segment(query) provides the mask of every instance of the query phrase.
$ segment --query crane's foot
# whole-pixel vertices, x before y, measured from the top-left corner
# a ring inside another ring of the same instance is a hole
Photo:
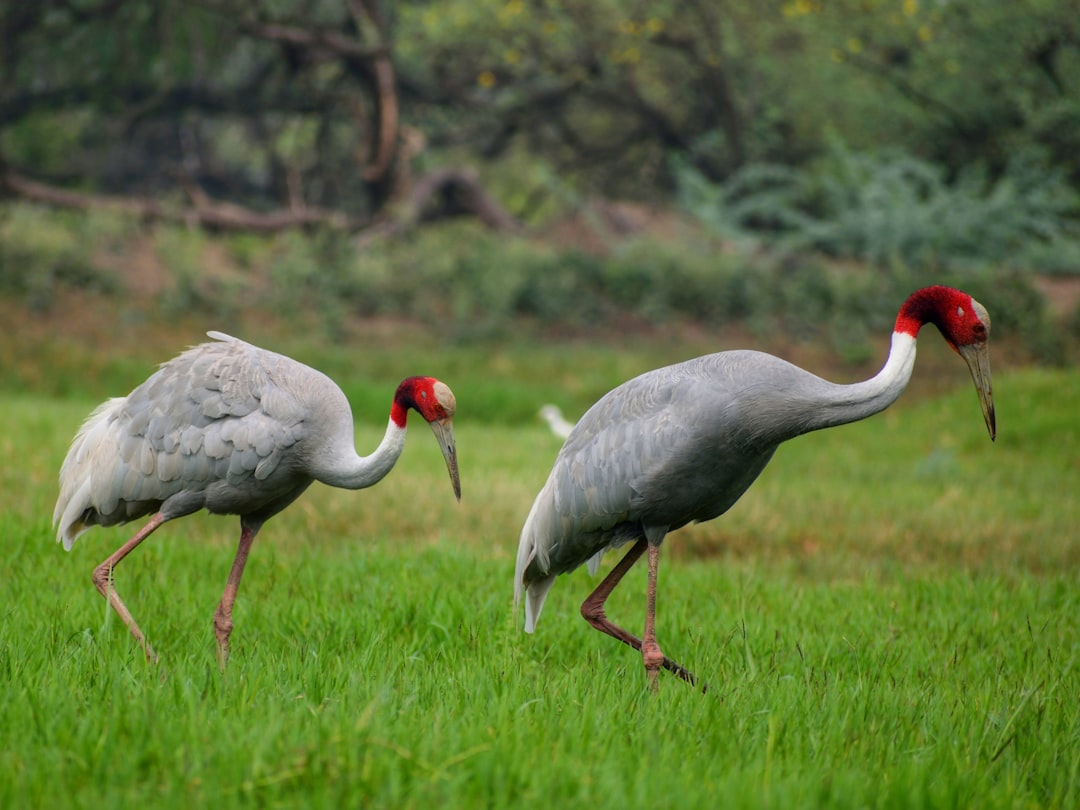
[[[697,679],[695,675],[677,663],[668,658],[663,658],[662,666],[677,677],[683,680],[692,686],[697,686]],[[702,692],[705,693],[708,688],[706,684],[702,684]]]
[[[149,664],[157,665],[160,659],[158,655],[144,639],[142,645],[145,656]]]
[[[645,640],[642,644],[642,656],[648,680],[649,690],[654,693],[658,691],[658,676],[660,669],[664,666],[666,659],[659,647],[655,641]]]
[[[642,652],[650,690],[656,692],[658,687],[658,676],[661,668],[666,669],[674,675],[692,686],[697,686],[697,680],[694,674],[672,660],[664,656],[657,645],[653,645],[653,649],[649,649],[647,644],[643,644]],[[706,693],[708,686],[702,684],[702,692]]]
[[[230,616],[226,615],[220,606],[214,617],[214,629],[217,646],[219,668],[221,672],[225,671],[228,658],[229,639],[233,627],[233,623]]]

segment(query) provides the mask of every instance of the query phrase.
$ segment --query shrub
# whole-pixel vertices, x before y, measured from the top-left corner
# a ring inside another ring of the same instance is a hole
[[[172,274],[173,284],[160,306],[169,314],[198,310],[222,315],[259,309],[307,323],[317,317],[326,335],[337,339],[350,316],[388,315],[438,322],[441,338],[458,342],[500,339],[537,325],[547,330],[616,326],[635,319],[658,323],[694,321],[712,328],[741,324],[763,336],[781,332],[792,340],[826,340],[849,360],[866,359],[870,336],[890,329],[897,305],[912,289],[932,283],[947,283],[968,290],[993,311],[996,332],[1019,334],[1040,358],[1059,363],[1066,357],[1069,331],[1052,323],[1027,271],[975,257],[943,265],[892,257],[877,264],[831,259],[818,252],[776,248],[765,238],[732,244],[703,229],[686,229],[676,238],[641,237],[615,243],[606,256],[491,232],[474,223],[461,221],[418,229],[407,238],[358,248],[348,235],[291,232],[242,242],[244,259],[235,256],[237,241],[196,230],[158,226],[152,238]],[[0,225],[0,288],[19,291],[46,306],[57,284],[92,285],[107,280],[87,257],[85,232],[105,230],[31,208],[14,207]],[[724,221],[752,226],[742,215]],[[758,210],[756,203],[738,210]]]
[[[1022,265],[1037,270],[1045,268],[1061,272],[1080,258],[1080,226],[1076,221],[1080,200],[1062,173],[1027,155],[1016,156],[1001,176],[992,180],[981,167],[970,167],[950,181],[941,167],[900,152],[855,152],[835,139],[827,155],[808,170],[760,166],[747,167],[722,184],[712,184],[688,167],[678,168],[679,198],[684,207],[720,237],[744,243],[769,243],[775,248],[800,251],[813,250],[835,257],[856,259],[882,267],[894,262],[943,268],[970,262]]]
[[[76,213],[57,213],[34,205],[12,204],[0,208],[0,289],[8,294],[23,297],[32,309],[43,310],[48,308],[58,287],[63,285],[87,289],[110,291],[116,287],[115,279],[96,264],[94,250],[97,245],[108,246],[115,235],[115,221],[105,216],[94,216]]]

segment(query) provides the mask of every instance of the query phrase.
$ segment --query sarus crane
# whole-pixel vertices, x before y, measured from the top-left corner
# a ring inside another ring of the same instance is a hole
[[[525,597],[525,632],[533,633],[547,594],[557,576],[586,563],[593,574],[606,551],[632,542],[633,546],[581,605],[582,616],[594,627],[641,652],[650,687],[654,689],[660,667],[693,684],[694,675],[662,653],[655,635],[656,580],[661,545],[666,535],[692,522],[712,520],[729,510],[757,478],[782,442],[815,430],[850,423],[884,410],[899,397],[912,375],[918,330],[928,322],[937,326],[947,343],[966,361],[973,378],[991,440],[996,434],[988,349],[990,318],[985,308],[962,291],[934,285],[912,293],[898,312],[887,361],[876,377],[854,384],[834,384],[770,354],[746,350],[719,352],[647,372],[609,391],[581,417],[560,451],[545,485],[536,497],[522,529],[515,569],[515,606]],[[625,573],[647,551],[648,571],[644,633],[641,639],[608,620],[604,604]]]
[[[220,668],[226,665],[234,602],[252,542],[263,524],[302,494],[313,481],[350,490],[376,485],[392,469],[404,448],[408,410],[416,410],[431,426],[446,462],[455,496],[460,500],[460,482],[453,425],[456,402],[450,387],[435,378],[419,376],[402,380],[393,397],[386,431],[376,450],[366,457],[356,453],[352,410],[342,390],[326,375],[297,361],[218,332],[207,333],[214,340],[193,347],[163,365],[126,397],[107,400],[91,413],[78,432],[60,469],[60,493],[52,518],[65,549],[70,550],[77,537],[92,526],[112,526],[150,515],[144,526],[93,571],[94,585],[121,617],[150,660],[158,658],[113,585],[113,572],[118,563],[165,522],[206,509],[211,513],[240,515],[241,530],[238,549],[213,621]]]

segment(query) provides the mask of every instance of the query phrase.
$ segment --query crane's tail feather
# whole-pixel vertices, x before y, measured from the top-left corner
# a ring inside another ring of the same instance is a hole
[[[554,582],[555,575],[543,575],[538,579],[526,578],[530,567],[537,568],[542,572],[546,570],[548,565],[548,555],[543,540],[549,533],[545,527],[537,525],[539,512],[538,508],[544,492],[535,501],[525,522],[522,530],[516,562],[514,604],[516,613],[524,594],[525,600],[525,632],[533,633],[547,593]]]
[[[94,511],[93,498],[93,467],[103,445],[108,446],[108,429],[115,412],[124,405],[125,398],[112,398],[99,405],[85,420],[76,435],[61,467],[59,478],[60,491],[53,515],[53,523],[58,529],[57,542],[62,542],[66,551],[70,550],[78,536],[95,524],[89,518]]]
[[[93,525],[88,519],[93,510],[84,505],[89,500],[90,482],[86,480],[78,491],[74,493],[61,514],[54,516],[54,524],[58,524],[57,542],[62,543],[66,551],[70,551],[78,537]]]
[[[529,583],[525,595],[525,610],[526,616],[524,629],[526,633],[533,633],[544,604],[547,594],[557,578],[553,575],[540,580]]]
[[[516,612],[520,605],[523,593],[526,587],[524,579],[525,571],[535,555],[535,550],[530,542],[527,542],[524,533],[520,544],[516,563],[514,587],[514,608]]]

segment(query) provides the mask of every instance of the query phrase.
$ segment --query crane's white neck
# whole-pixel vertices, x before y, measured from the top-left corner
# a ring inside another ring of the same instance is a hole
[[[386,431],[378,447],[369,456],[360,456],[351,445],[335,449],[331,462],[322,466],[315,478],[321,482],[331,486],[347,489],[362,489],[376,484],[390,472],[403,451],[406,435],[406,427],[403,420],[399,426],[392,417],[388,423]]]
[[[807,430],[814,430],[854,422],[880,412],[895,402],[906,387],[911,377],[916,355],[916,336],[903,331],[894,331],[888,359],[878,374],[867,380],[853,384],[832,386],[830,396],[813,411]]]

